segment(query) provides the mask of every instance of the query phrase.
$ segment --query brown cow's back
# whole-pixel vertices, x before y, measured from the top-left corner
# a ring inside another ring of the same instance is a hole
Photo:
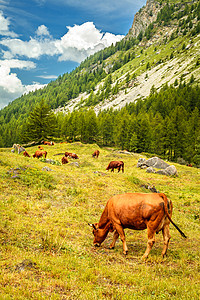
[[[43,156],[44,154],[45,159],[47,155],[47,151],[43,151],[37,150],[33,156],[35,159],[35,157],[38,158]]]
[[[99,150],[95,150],[93,154],[92,155],[94,158],[96,156],[97,159],[100,153],[100,151]]]
[[[146,228],[147,220],[153,215],[163,212],[163,217],[164,215],[163,207],[164,203],[163,198],[161,198],[160,194],[156,193],[150,194],[134,193],[125,193],[127,194],[116,195],[109,199],[107,204],[108,212],[108,218],[114,222],[119,223],[125,228],[130,228],[138,230],[142,230]]]

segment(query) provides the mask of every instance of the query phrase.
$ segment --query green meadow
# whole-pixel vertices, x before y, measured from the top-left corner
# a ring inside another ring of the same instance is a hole
[[[121,153],[118,149],[100,148],[96,145],[76,143],[68,144],[63,143],[52,146],[42,146],[47,152],[47,159],[53,159],[55,164],[46,163],[43,159],[37,159],[32,157],[38,147],[31,147],[26,149],[31,157],[24,157],[23,154],[12,153],[10,148],[0,149],[0,293],[0,299],[125,299],[200,299],[200,253],[199,249],[200,241],[200,169],[175,164],[179,175],[175,177],[169,177],[157,174],[151,174],[137,167],[137,162],[140,157],[148,158],[144,154],[128,153]],[[129,253],[125,257],[122,252],[122,242],[118,239],[115,249],[109,250],[109,245],[112,239],[111,232],[100,248],[94,248],[92,230],[87,224],[98,222],[107,201],[110,197],[116,194],[131,192],[151,192],[141,185],[155,185],[157,190],[166,194],[172,201],[174,207],[172,217],[173,221],[177,224],[186,235],[187,239],[182,238],[179,232],[170,224],[171,239],[167,256],[162,260],[161,255],[163,245],[162,234],[156,235],[156,242],[146,261],[140,259],[146,250],[147,236],[146,230],[142,231],[125,230]],[[106,167],[111,160],[123,160],[125,165],[125,173],[106,171]],[[69,158],[69,163],[65,165],[60,164],[63,155],[55,155],[66,151],[75,153],[79,156],[79,160],[73,160]],[[100,155],[98,159],[91,157],[95,149],[100,149]],[[45,167],[49,167],[51,171],[41,170]]]

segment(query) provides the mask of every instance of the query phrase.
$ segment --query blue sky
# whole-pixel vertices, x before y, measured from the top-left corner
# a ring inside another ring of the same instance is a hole
[[[88,56],[122,39],[128,32],[132,24],[135,13],[144,5],[147,4],[145,0],[84,0],[0,0],[0,109],[24,93],[41,87],[65,73],[70,72],[75,68]]]

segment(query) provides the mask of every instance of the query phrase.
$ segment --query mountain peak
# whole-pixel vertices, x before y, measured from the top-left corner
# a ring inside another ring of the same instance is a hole
[[[132,26],[129,31],[128,36],[129,37],[134,37],[136,38],[139,34],[140,32],[144,32],[147,27],[153,22],[156,21],[158,12],[159,12],[162,7],[162,6],[159,2],[152,0],[147,0],[146,5],[147,6],[142,7],[135,15]]]

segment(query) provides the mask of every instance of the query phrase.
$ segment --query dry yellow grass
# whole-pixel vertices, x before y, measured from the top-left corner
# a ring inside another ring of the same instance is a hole
[[[199,233],[200,175],[200,170],[175,164],[178,171],[178,177],[169,177],[156,174],[149,174],[144,170],[136,168],[138,157],[145,157],[141,154],[126,155],[112,149],[100,148],[96,145],[86,145],[78,143],[71,144],[57,144],[53,146],[43,146],[48,153],[47,158],[61,162],[62,155],[53,155],[67,151],[77,153],[80,159],[76,160],[69,159],[70,163],[66,165],[52,165],[33,158],[26,158],[21,154],[11,153],[9,149],[0,149],[0,211],[1,215],[0,232],[0,259],[1,268],[0,281],[1,299],[178,299],[199,299],[199,284],[200,280],[199,269],[199,249],[200,237]],[[188,237],[187,241],[183,239],[173,226],[169,226],[172,237],[167,258],[161,260],[161,254],[163,243],[161,234],[156,235],[156,242],[147,261],[142,261],[141,257],[145,251],[147,239],[145,231],[136,231],[126,230],[126,236],[129,253],[126,257],[122,253],[122,242],[118,241],[114,250],[109,250],[108,246],[112,238],[111,233],[100,248],[93,248],[93,237],[88,222],[97,222],[108,199],[114,194],[130,192],[150,192],[140,186],[144,184],[155,185],[156,189],[166,194],[172,201],[174,206],[173,219]],[[112,173],[105,170],[110,160],[123,160],[125,164],[125,173]],[[92,158],[92,153],[96,148],[100,149],[100,155],[98,159]],[[33,147],[26,150],[32,155],[38,147]],[[53,171],[42,171],[43,166],[48,166]],[[79,168],[71,163],[78,162]],[[19,167],[15,174],[12,171]]]

